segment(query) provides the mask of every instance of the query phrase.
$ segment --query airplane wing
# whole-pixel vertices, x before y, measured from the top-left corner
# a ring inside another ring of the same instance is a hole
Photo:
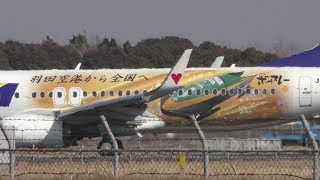
[[[215,60],[210,67],[213,68],[220,68],[224,60],[224,56],[218,56]]]
[[[184,75],[192,50],[193,49],[186,49],[180,59],[167,75],[162,84],[159,88],[143,94],[134,95],[134,96],[121,97],[114,99],[106,101],[102,101],[87,105],[82,105],[75,107],[67,109],[60,110],[56,113],[58,118],[77,113],[86,111],[93,110],[97,111],[98,113],[108,109],[112,107],[124,107],[124,106],[144,104],[151,101],[168,94],[174,91],[179,87]]]

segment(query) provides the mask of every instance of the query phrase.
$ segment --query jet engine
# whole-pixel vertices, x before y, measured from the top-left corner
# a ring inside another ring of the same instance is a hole
[[[7,131],[10,139],[15,139],[15,145],[18,147],[30,147],[34,145],[37,147],[58,147],[64,145],[63,140],[63,134],[62,121],[56,120],[54,116],[34,115],[23,115],[19,116],[4,117],[2,120],[4,127],[1,127],[6,131]]]

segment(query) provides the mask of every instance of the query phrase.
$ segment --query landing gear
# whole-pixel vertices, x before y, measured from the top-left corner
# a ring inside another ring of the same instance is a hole
[[[314,154],[314,173],[315,171],[313,178],[313,179],[317,180],[319,179],[318,176],[318,167],[319,161],[318,163],[319,159],[319,150],[317,142],[315,139],[315,138],[310,128],[310,127],[309,123],[304,114],[302,114],[301,116],[300,114],[300,119],[301,119],[311,141],[313,146]]]
[[[118,176],[119,164],[119,152],[118,152],[120,146],[121,146],[123,147],[122,143],[119,143],[122,145],[118,145],[119,140],[116,140],[114,134],[113,134],[105,116],[104,115],[100,115],[99,117],[103,126],[104,127],[100,128],[100,132],[102,136],[102,137],[107,137],[106,140],[107,141],[112,142],[109,144],[112,144],[112,147],[114,151],[110,151],[113,153],[114,159],[114,175],[117,176]],[[103,138],[101,148],[104,143],[103,142]],[[98,146],[99,148],[99,145]]]
[[[101,123],[99,127],[98,125],[98,128],[102,137],[102,139],[99,143],[97,147],[97,149],[101,150],[100,153],[103,156],[111,156],[115,155],[115,152],[116,151],[124,148],[122,143],[121,140],[115,138],[114,134],[113,134],[105,116],[103,115],[98,116],[100,117]],[[112,150],[116,150],[114,151]]]
[[[191,119],[194,126],[197,131],[198,134],[202,143],[203,148],[204,152],[204,171],[205,179],[207,179],[209,175],[208,168],[209,160],[208,147],[207,143],[206,138],[198,123],[197,116],[193,115],[191,115],[190,118]]]
[[[115,149],[113,144],[111,140],[108,136],[103,136],[101,141],[99,143],[97,147],[98,150],[102,150],[98,153],[102,156],[111,156],[115,155],[115,153],[111,151],[107,151],[110,149],[110,150],[114,150]],[[117,145],[118,143],[118,148],[120,149],[124,149],[124,147],[122,141],[118,139],[116,139]],[[109,145],[111,146],[108,146]]]

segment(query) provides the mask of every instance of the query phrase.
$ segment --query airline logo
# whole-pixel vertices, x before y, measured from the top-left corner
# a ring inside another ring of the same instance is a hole
[[[178,74],[172,74],[171,76],[173,80],[175,83],[176,84],[178,84],[179,80],[181,79],[182,75],[181,73],[176,73]]]
[[[8,107],[10,104],[13,96],[18,86],[18,83],[0,83],[0,107]]]

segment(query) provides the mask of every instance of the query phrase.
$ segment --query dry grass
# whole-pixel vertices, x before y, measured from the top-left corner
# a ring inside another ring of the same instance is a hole
[[[289,160],[282,160],[277,162],[268,160],[261,161],[257,161],[235,160],[237,161],[221,162],[223,161],[210,162],[209,167],[210,177],[221,179],[281,179],[285,178],[292,179],[308,179],[312,178],[312,167],[313,165],[311,161],[297,161],[293,162]],[[61,161],[62,162],[46,163],[33,163],[21,162],[16,165],[15,169],[17,178],[20,179],[40,179],[44,178],[55,179],[113,179],[113,164],[111,161],[101,162],[90,162],[82,164],[81,163],[73,162],[73,163]],[[197,161],[187,162],[184,170],[180,170],[178,162],[158,161],[151,160],[140,162],[134,161],[121,163],[120,166],[119,178],[115,179],[142,179],[146,178],[159,179],[187,179],[202,178],[203,170],[203,162]],[[9,171],[8,165],[0,165],[1,175],[8,175]],[[1,176],[4,178],[7,176]]]

